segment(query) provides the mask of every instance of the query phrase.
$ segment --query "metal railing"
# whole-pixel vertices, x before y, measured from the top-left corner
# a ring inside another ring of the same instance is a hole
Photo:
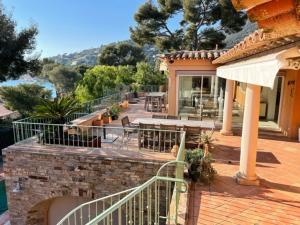
[[[78,118],[80,114],[72,116],[68,124],[51,124],[49,120],[38,119],[36,118],[28,118],[13,122],[14,139],[16,144],[37,145],[47,145],[71,147],[105,148],[108,149],[128,149],[130,147],[131,150],[143,150],[155,152],[170,152],[174,145],[179,146],[182,131],[178,131],[155,129],[143,129],[138,127],[134,128],[128,127],[91,126],[89,126],[72,124],[72,118]]]
[[[83,107],[82,112],[85,113],[90,113],[94,112],[98,110],[105,109],[109,107],[113,104],[120,102],[123,99],[125,94],[121,92],[115,92],[117,93],[112,93],[103,97],[99,98],[83,103]]]
[[[88,211],[87,214],[81,217],[89,218],[87,223],[78,221],[72,224],[82,225],[84,224],[89,225],[136,225],[153,224],[157,225],[162,224],[177,224],[180,195],[187,191],[188,186],[183,177],[185,162],[183,161],[185,156],[185,132],[182,132],[178,153],[175,161],[171,161],[165,164],[158,170],[157,175],[153,177],[141,185],[133,189],[127,190],[121,193],[128,191],[128,194],[115,203],[101,212],[96,211],[98,215],[91,219],[91,211]],[[74,218],[74,214],[78,213],[84,207],[86,207],[98,200],[95,200],[79,206],[67,214],[57,225],[71,225],[70,221]],[[118,196],[118,194],[107,196],[106,198],[110,198],[113,196]]]
[[[119,201],[129,193],[137,188],[132,188],[124,191],[119,192],[115,194],[100,198],[80,205],[63,217],[57,225],[61,225],[68,224],[66,225],[81,224],[85,224],[89,222],[94,218],[100,214],[102,212],[106,210],[114,204]]]

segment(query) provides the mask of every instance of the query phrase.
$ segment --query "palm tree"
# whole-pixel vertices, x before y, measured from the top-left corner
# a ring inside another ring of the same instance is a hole
[[[66,118],[74,113],[79,112],[82,110],[82,106],[80,106],[75,98],[71,96],[64,96],[59,98],[55,98],[54,100],[42,99],[41,100],[41,104],[36,106],[35,109],[34,107],[35,111],[33,114],[34,117],[44,119],[50,120],[53,124],[65,124],[66,122]]]

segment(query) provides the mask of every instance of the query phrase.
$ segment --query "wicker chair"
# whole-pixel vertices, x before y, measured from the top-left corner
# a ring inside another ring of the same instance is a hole
[[[153,114],[152,117],[152,118],[161,119],[166,119],[166,116],[164,115]]]
[[[202,121],[202,117],[200,116],[188,116],[188,120],[201,121]]]
[[[181,118],[182,117],[178,116],[167,115],[167,119],[169,119],[180,120]]]
[[[178,145],[180,141],[180,134],[176,125],[165,125],[161,124],[160,127],[160,138],[159,140],[160,150],[164,152],[170,152],[174,145]]]
[[[196,127],[184,126],[184,130],[186,133],[186,138],[185,142],[186,148],[195,149],[193,148],[198,148],[200,145],[200,141],[202,129],[200,127]]]
[[[155,125],[151,124],[144,124],[140,123],[139,126],[140,129],[139,130],[138,141],[139,149],[141,149],[141,147],[149,149],[151,149],[154,151],[158,150],[158,143],[159,131],[157,130],[155,130]]]

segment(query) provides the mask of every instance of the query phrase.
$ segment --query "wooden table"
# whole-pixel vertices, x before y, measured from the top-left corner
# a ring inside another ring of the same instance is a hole
[[[145,106],[145,108],[148,112],[149,110],[149,106],[151,103],[151,110],[149,111],[153,111],[154,107],[153,109],[153,103],[155,102],[154,99],[158,99],[158,106],[157,110],[160,111],[162,111],[162,105],[164,98],[164,97],[166,93],[164,92],[150,92],[150,93],[146,95]]]
[[[161,125],[159,124],[168,125],[175,125],[178,127],[190,126],[191,127],[200,127],[206,129],[211,129],[211,130],[215,129],[215,123],[212,121],[202,121],[184,120],[165,119],[146,118],[137,118],[131,123],[137,125],[141,123],[142,124],[153,124],[157,126]]]

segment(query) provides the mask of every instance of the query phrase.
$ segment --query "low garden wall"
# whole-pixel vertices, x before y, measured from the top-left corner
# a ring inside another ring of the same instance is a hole
[[[26,147],[11,146],[4,150],[5,159],[4,166],[11,223],[13,225],[47,224],[48,218],[47,212],[49,209],[52,200],[61,197],[78,197],[88,199],[93,199],[105,196],[130,188],[138,186],[156,174],[157,171],[164,162],[162,161],[145,161],[140,159],[114,158],[106,158],[102,156],[88,155],[82,155],[79,153],[35,152]]]

